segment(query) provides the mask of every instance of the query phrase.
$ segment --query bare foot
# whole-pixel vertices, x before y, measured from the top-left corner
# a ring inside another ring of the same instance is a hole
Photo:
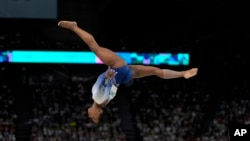
[[[77,28],[77,22],[73,21],[59,21],[58,24],[58,26],[68,29],[73,30],[76,26]]]
[[[187,79],[196,75],[198,71],[198,68],[193,68],[184,72],[184,78],[186,78]]]

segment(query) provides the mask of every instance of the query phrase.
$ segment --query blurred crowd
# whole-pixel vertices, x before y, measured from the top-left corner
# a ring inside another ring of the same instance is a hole
[[[15,121],[17,117],[17,116],[14,109],[16,108],[14,106],[15,98],[12,92],[12,88],[6,84],[4,79],[0,79],[0,141],[16,141],[15,130]]]
[[[163,81],[153,81],[154,85],[150,84],[151,79],[149,80],[141,80],[132,90],[132,103],[135,115],[137,126],[140,131],[140,135],[143,141],[217,141],[230,141],[230,128],[234,125],[249,125],[250,117],[250,112],[249,90],[248,88],[240,85],[231,87],[225,94],[207,90],[198,84],[191,82],[193,83],[172,80],[164,83]],[[223,97],[216,100],[212,97]],[[232,98],[226,98],[227,96]],[[217,95],[221,94],[221,96]]]
[[[32,116],[29,123],[32,127],[31,141],[88,141],[98,141],[96,140],[105,141],[124,141],[125,137],[119,125],[120,120],[117,114],[118,108],[114,105],[111,104],[109,109],[107,109],[106,113],[112,115],[112,117],[108,117],[107,122],[103,122],[99,124],[94,124],[88,117],[87,112],[87,108],[91,106],[91,96],[89,87],[85,84],[76,80],[67,78],[56,79],[51,74],[46,74],[43,76],[37,75],[29,76],[27,79],[27,84],[33,97]]]
[[[182,79],[170,80],[165,81],[157,78],[155,79],[150,77],[148,78],[135,80],[130,88],[130,98],[131,112],[134,116],[134,120],[139,131],[139,135],[142,141],[229,141],[230,137],[229,128],[231,124],[237,124],[250,125],[250,100],[246,98],[249,91],[247,87],[235,86],[228,91],[232,98],[219,99],[217,104],[213,110],[209,110],[214,101],[212,97],[216,97],[217,93],[208,90],[200,85],[203,82],[196,82],[199,80],[191,80],[183,81]],[[87,81],[80,76],[64,76],[54,73],[49,73],[35,74],[22,75],[22,86],[25,86],[27,92],[31,94],[32,98],[31,116],[27,120],[26,124],[30,126],[30,141],[126,141],[126,135],[121,126],[121,118],[118,113],[119,109],[115,102],[111,102],[105,109],[104,116],[100,124],[95,124],[88,118],[87,109],[92,104],[91,93],[91,87],[95,79],[91,79]],[[1,79],[0,112],[0,141],[16,141],[15,130],[15,119],[19,117],[15,113],[15,97],[10,87]],[[211,118],[206,117],[211,114]]]

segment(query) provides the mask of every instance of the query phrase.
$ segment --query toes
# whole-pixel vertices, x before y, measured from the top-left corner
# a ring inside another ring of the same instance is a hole
[[[59,23],[58,21],[58,26],[62,26],[60,25],[64,22],[62,21],[60,21]]]

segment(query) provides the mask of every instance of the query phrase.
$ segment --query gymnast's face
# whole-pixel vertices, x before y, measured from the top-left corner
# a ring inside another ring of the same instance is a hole
[[[103,112],[102,108],[98,106],[95,106],[94,104],[89,108],[88,109],[88,114],[89,118],[91,118],[94,123],[98,123],[101,116]]]
[[[108,100],[106,100],[101,104],[97,104],[95,101],[93,104],[88,110],[89,119],[90,118],[91,118],[93,122],[98,123],[101,116],[103,112],[103,111],[102,107],[103,108],[108,104]]]

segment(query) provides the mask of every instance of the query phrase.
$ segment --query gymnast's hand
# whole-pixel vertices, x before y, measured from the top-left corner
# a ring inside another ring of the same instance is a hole
[[[110,78],[116,77],[114,76],[118,73],[113,69],[109,68],[107,72],[106,73],[106,78],[108,79],[112,79]]]

